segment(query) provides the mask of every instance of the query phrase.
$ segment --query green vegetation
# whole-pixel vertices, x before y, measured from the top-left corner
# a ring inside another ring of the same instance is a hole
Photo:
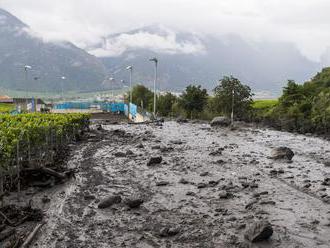
[[[270,109],[274,107],[278,104],[278,99],[265,99],[263,100],[254,100],[252,104],[253,109],[260,110]]]
[[[219,81],[219,85],[212,91],[216,94],[213,96],[208,95],[207,90],[202,88],[200,85],[191,85],[187,86],[184,92],[178,97],[168,92],[165,94],[157,97],[157,109],[158,115],[166,117],[181,117],[202,119],[209,120],[216,116],[223,115],[230,116],[232,103],[234,99],[236,119],[246,120],[249,118],[251,110],[252,96],[251,90],[248,86],[244,85],[237,79],[231,76],[232,77],[225,77]],[[134,104],[151,112],[153,104],[153,92],[144,86],[142,85],[136,85],[132,91]],[[128,96],[127,94],[126,99],[127,101]]]
[[[277,128],[289,131],[293,131],[303,133],[311,133],[330,134],[330,68],[325,68],[309,81],[301,85],[291,80],[288,81],[287,86],[283,88],[283,93],[278,102],[275,106],[269,108],[267,112],[257,113],[256,112],[254,120],[263,122]]]
[[[3,173],[5,171],[10,170],[12,166],[17,166],[18,163],[27,166],[33,161],[39,166],[51,163],[56,155],[63,153],[66,145],[77,137],[78,134],[88,126],[89,115],[81,114],[40,114],[35,113],[31,114],[26,114],[14,115],[4,114],[0,115],[0,172]]]
[[[0,113],[8,113],[14,110],[15,110],[15,106],[14,104],[4,103],[0,103]]]

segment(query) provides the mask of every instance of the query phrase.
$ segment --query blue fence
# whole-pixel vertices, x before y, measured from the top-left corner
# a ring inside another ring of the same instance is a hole
[[[133,118],[135,118],[137,114],[137,105],[130,103],[130,113]],[[128,115],[128,106],[126,103],[124,107],[125,115]]]
[[[66,102],[64,103],[56,104],[53,109],[63,110],[76,109],[80,110],[93,109],[98,109],[107,112],[119,113],[118,112],[127,114],[128,112],[128,105],[124,103],[116,103],[96,102]],[[135,118],[137,114],[137,106],[134,104],[130,103],[130,112],[133,118]]]

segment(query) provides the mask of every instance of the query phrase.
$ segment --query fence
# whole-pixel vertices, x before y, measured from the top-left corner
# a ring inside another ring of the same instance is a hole
[[[61,103],[54,106],[54,109],[61,110],[70,110],[74,109],[81,110],[94,109],[101,110],[106,112],[119,113],[117,112],[124,113],[127,117],[128,113],[128,104],[122,103],[117,103],[97,102],[68,102],[64,103]],[[132,118],[135,118],[138,112],[138,108],[137,105],[130,103],[130,114]]]

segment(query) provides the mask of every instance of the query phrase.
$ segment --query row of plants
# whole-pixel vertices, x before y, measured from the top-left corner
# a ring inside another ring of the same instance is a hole
[[[0,165],[1,179],[8,174],[15,174],[18,179],[21,168],[40,167],[54,163],[56,157],[62,153],[65,153],[65,147],[71,142],[77,139],[82,131],[88,128],[89,124],[89,115],[83,114],[52,114],[30,113],[17,115],[3,114],[0,115]]]

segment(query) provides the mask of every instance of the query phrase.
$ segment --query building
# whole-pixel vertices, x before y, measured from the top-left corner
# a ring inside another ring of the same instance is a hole
[[[19,112],[25,111],[28,112],[40,112],[44,109],[46,108],[46,104],[42,99],[34,98],[15,98],[14,97],[13,102],[16,106],[16,110]]]
[[[13,98],[8,97],[10,96],[4,95],[2,96],[0,96],[0,103],[4,103],[13,104],[14,103]]]

